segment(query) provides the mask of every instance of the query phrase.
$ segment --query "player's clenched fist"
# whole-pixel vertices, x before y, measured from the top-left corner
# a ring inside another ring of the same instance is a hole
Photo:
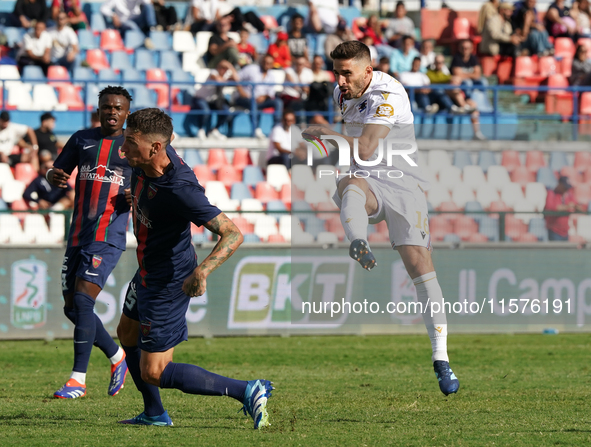
[[[70,178],[70,175],[65,172],[61,169],[57,168],[53,168],[48,171],[47,176],[48,181],[55,186],[62,188],[66,188],[68,179]]]
[[[132,206],[132,201],[131,188],[130,190],[129,188],[124,190],[125,194],[125,198],[129,206]]]
[[[183,283],[183,292],[188,296],[193,297],[200,296],[204,294],[206,290],[206,276],[202,273],[198,266],[193,272]]]

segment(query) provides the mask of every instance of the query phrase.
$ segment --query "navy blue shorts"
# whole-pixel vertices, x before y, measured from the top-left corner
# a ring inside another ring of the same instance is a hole
[[[140,333],[138,337],[138,346],[143,350],[149,352],[164,352],[184,341],[188,340],[188,331],[186,321],[186,314],[191,298],[182,291],[182,283],[174,283],[156,292],[150,290],[142,286],[138,271],[130,283],[123,308],[123,314],[129,318],[140,322]]]
[[[88,245],[84,246],[69,247],[65,253],[62,268],[62,290],[64,295],[74,293],[75,282],[77,277],[97,285],[102,289],[112,271],[115,267],[121,256],[122,250],[115,247],[104,242],[94,242]]]

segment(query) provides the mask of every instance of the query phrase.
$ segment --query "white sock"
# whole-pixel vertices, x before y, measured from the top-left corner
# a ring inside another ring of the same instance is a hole
[[[365,207],[366,201],[366,195],[360,188],[354,185],[348,185],[343,192],[342,196],[342,200],[340,218],[347,237],[351,242],[357,239],[363,239],[367,241],[367,235],[369,220]]]
[[[124,353],[123,349],[120,346],[116,354],[110,358],[109,359],[112,365],[114,365],[118,363],[123,357]]]
[[[428,300],[430,305],[423,309],[423,320],[427,329],[432,346],[432,361],[449,361],[447,351],[447,324],[445,312],[443,308],[443,294],[434,271],[413,279],[416,290],[418,301],[426,307]],[[431,315],[431,303],[436,302],[441,304],[441,312]]]
[[[71,374],[70,378],[75,380],[82,385],[86,384],[85,383],[86,373],[76,372],[73,371]]]

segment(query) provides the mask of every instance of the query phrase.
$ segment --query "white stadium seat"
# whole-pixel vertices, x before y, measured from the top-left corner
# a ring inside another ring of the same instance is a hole
[[[337,188],[336,181],[335,182],[337,167],[330,165],[319,165],[316,169],[316,180],[318,186],[326,191],[329,197],[332,197],[335,192]]]
[[[450,193],[448,189],[441,187],[438,183],[433,185],[428,191],[428,201],[434,208],[438,208],[441,204],[441,203],[450,201],[451,199]]]
[[[476,198],[478,202],[480,202],[481,206],[485,209],[489,208],[492,202],[499,201],[500,197],[498,192],[496,188],[488,183],[485,183],[478,186],[476,192]]]
[[[318,243],[325,244],[335,244],[339,242],[338,237],[335,233],[327,232],[321,232],[317,235],[316,239]]]
[[[454,166],[443,166],[439,172],[439,182],[440,186],[444,187],[451,191],[454,187],[454,186],[462,181],[461,174],[461,168]]]
[[[202,58],[208,50],[209,41],[213,33],[208,31],[201,31],[196,33],[196,46],[195,50],[198,58]]]
[[[519,219],[523,220],[527,224],[529,224],[530,220],[537,217],[542,217],[544,216],[533,214],[536,210],[534,204],[529,201],[524,197],[517,200],[513,208],[517,212],[514,216]]]
[[[27,214],[25,217],[23,226],[24,230],[23,232],[26,239],[39,244],[54,244],[59,241],[53,240],[43,214]]]
[[[205,192],[211,204],[216,205],[221,202],[224,202],[230,200],[227,190],[223,183],[219,181],[207,181],[205,188]]]
[[[515,205],[521,201],[525,200],[522,190],[521,185],[514,183],[507,183],[502,187],[501,192],[501,199],[505,204],[514,209],[515,209]]]
[[[547,190],[544,184],[537,182],[531,182],[526,184],[525,195],[526,200],[530,202],[534,205],[536,211],[543,211],[545,205],[547,194]]]
[[[282,215],[279,220],[279,234],[281,234],[287,242],[291,241],[292,235],[292,215]],[[301,229],[301,225],[299,228]]]
[[[273,164],[267,166],[267,182],[272,186],[278,191],[280,191],[283,185],[290,183],[290,179],[289,174],[285,165],[281,164]]]
[[[487,172],[488,176],[488,183],[500,191],[503,187],[505,185],[511,182],[507,169],[503,166],[493,165],[489,167]]]
[[[254,233],[263,241],[267,241],[270,235],[274,235],[278,233],[276,218],[272,216],[261,215],[259,217],[254,225]]]
[[[173,51],[185,53],[183,52],[195,51],[196,46],[195,39],[190,31],[184,31],[178,30],[173,33]]]
[[[0,163],[0,190],[4,184],[9,182],[14,181],[14,178],[11,170],[9,165],[6,163]]]
[[[468,165],[463,168],[463,182],[466,187],[475,190],[482,184],[486,183],[486,179],[483,172],[481,167],[477,165]]]
[[[292,244],[296,245],[299,244],[313,244],[314,242],[314,237],[312,234],[305,232],[301,231],[303,232],[294,233],[292,237]]]
[[[257,199],[242,199],[240,207],[241,211],[254,211],[259,212],[264,210],[263,204]],[[254,224],[257,220],[258,216],[263,215],[260,213],[245,213],[240,216],[245,218],[248,222]]]
[[[9,106],[15,106],[19,110],[33,110],[33,103],[31,95],[31,91],[32,85],[25,83],[20,83],[18,84],[13,84],[9,86],[7,84],[7,93],[8,91],[7,100]]]
[[[14,244],[30,244],[34,242],[34,235],[25,234],[18,218],[16,215],[8,214],[0,214],[0,242]]]
[[[440,170],[444,167],[451,166],[451,161],[449,156],[447,152],[443,150],[430,150],[428,157],[428,165],[432,171],[436,174],[438,174]]]
[[[460,207],[464,208],[467,202],[474,201],[475,199],[474,191],[463,183],[458,183],[453,188],[451,197],[453,202]]]
[[[577,225],[578,235],[584,237],[587,241],[591,241],[591,216],[579,216],[578,218]]]
[[[304,199],[308,204],[312,205],[316,205],[320,203],[325,203],[333,201],[328,195],[327,191],[320,186],[316,181],[312,181],[312,182],[308,184],[305,190],[305,195]]]
[[[292,184],[300,190],[305,191],[308,184],[314,181],[314,176],[310,166],[304,165],[296,165],[292,166],[291,173]]]
[[[54,89],[52,86],[44,84],[37,84],[33,86],[33,103],[32,107],[36,110],[67,110],[68,106],[64,104],[59,104],[58,98]]]
[[[22,198],[23,193],[26,187],[25,183],[17,180],[13,180],[4,183],[2,187],[2,199],[7,203],[11,203]]]

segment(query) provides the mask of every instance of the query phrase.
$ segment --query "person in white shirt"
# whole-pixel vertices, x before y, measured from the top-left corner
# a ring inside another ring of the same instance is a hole
[[[252,98],[254,95],[257,110],[261,110],[267,108],[274,108],[274,122],[279,123],[281,119],[283,108],[283,102],[275,95],[275,86],[279,84],[272,69],[274,61],[273,56],[266,54],[260,64],[251,64],[244,67],[240,72],[240,81],[257,83],[253,90],[253,86],[237,86],[237,96],[234,102],[234,106],[250,109],[252,104]],[[258,125],[259,121],[258,113],[252,113],[255,136],[261,138],[265,137]]]
[[[57,27],[48,31],[53,39],[53,43],[51,51],[51,63],[54,65],[58,65],[66,67],[70,72],[72,71],[76,56],[79,53],[78,38],[74,30],[69,26],[67,26],[68,20],[67,14],[63,11],[58,13],[57,22]]]
[[[409,72],[403,72],[399,74],[399,81],[406,87],[426,87],[430,85],[430,81],[426,74],[421,72],[421,57],[416,57],[413,61],[411,71]],[[438,103],[432,103],[429,95],[431,91],[429,88],[418,88],[414,90],[414,97],[419,109],[423,109],[428,113],[436,113],[439,109]]]
[[[401,38],[406,35],[415,36],[415,29],[414,22],[406,15],[407,11],[403,1],[398,1],[394,11],[394,17],[389,20],[387,30],[386,28],[385,34],[389,44],[395,47],[401,47]]]
[[[291,169],[291,159],[292,131],[299,134],[300,129],[295,126],[296,120],[294,112],[286,109],[283,114],[280,124],[274,126],[269,137],[269,144],[266,157],[267,165],[274,164],[281,164],[285,165],[287,169]]]
[[[17,56],[17,63],[21,74],[24,66],[31,65],[36,65],[41,67],[46,75],[50,62],[50,54],[52,46],[52,37],[46,30],[46,24],[43,22],[37,22],[33,30],[26,34],[23,39],[23,44]]]
[[[4,111],[0,113],[0,163],[7,163],[12,166],[21,162],[25,163],[27,162],[31,164],[36,171],[39,167],[38,150],[39,149],[37,137],[33,129],[26,125],[11,122],[9,112]],[[20,153],[16,154],[12,153],[16,145],[20,147]],[[28,135],[30,143],[27,143],[23,138]]]
[[[286,82],[297,84],[304,84],[307,86],[294,87],[296,86],[285,86],[281,98],[283,101],[285,109],[290,109],[295,112],[303,110],[310,91],[309,85],[314,81],[314,75],[311,69],[306,67],[307,61],[305,57],[301,56],[294,59],[292,67],[285,68],[286,78]],[[304,121],[306,117],[300,117],[300,121]]]
[[[112,22],[113,27],[119,30],[123,34],[129,30],[135,30],[142,31],[147,37],[151,28],[156,27],[157,23],[154,8],[151,0],[106,0],[100,8],[100,12],[104,15],[108,22]]]
[[[435,62],[434,41],[431,39],[426,39],[421,42],[420,48],[421,66],[421,71],[425,73]]]
[[[330,34],[335,33],[339,19],[339,4],[338,0],[308,0],[309,14],[307,24],[308,31],[315,33],[321,33]]]

